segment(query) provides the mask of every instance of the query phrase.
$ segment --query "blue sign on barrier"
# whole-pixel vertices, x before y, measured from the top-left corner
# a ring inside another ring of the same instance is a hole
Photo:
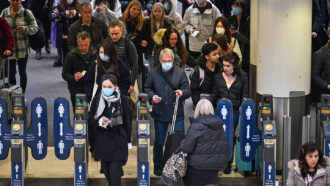
[[[70,149],[73,145],[73,130],[70,125],[69,114],[69,102],[64,98],[57,98],[54,103],[54,144],[55,154],[58,159],[63,160],[68,158],[70,153]]]
[[[218,117],[222,120],[224,125],[223,126],[226,133],[226,136],[228,144],[228,158],[230,159],[232,156],[233,137],[233,119],[232,104],[230,100],[228,99],[221,99],[218,103],[217,109],[217,113]]]
[[[276,170],[275,163],[273,162],[265,162],[264,167],[264,186],[275,186],[275,173],[276,175],[275,170]]]
[[[241,135],[240,133],[241,141],[241,157],[243,161],[248,162],[252,161],[255,155],[255,152],[258,147],[258,146],[262,144],[262,132],[256,128],[256,121],[255,104],[253,100],[249,99],[248,99],[243,102],[241,107],[240,109]]]
[[[47,118],[47,104],[45,100],[46,99],[39,97],[41,98],[35,98],[32,102],[31,106],[32,114],[32,121],[31,128],[26,132],[25,133],[25,144],[27,144],[31,149],[33,157],[37,160],[40,160],[46,157],[47,153],[47,140],[48,132],[47,127],[48,129]]]
[[[75,186],[85,186],[87,185],[86,168],[86,163],[79,163],[75,162]]]
[[[330,139],[324,139],[324,155],[328,157],[330,157]]]
[[[10,185],[17,186],[15,185],[19,186],[23,185],[23,180],[24,182],[23,175],[23,169],[22,162],[20,163],[13,163],[12,161],[11,165],[12,169],[12,175],[11,182],[12,184]]]
[[[149,186],[149,163],[147,162],[138,162],[138,186]]]
[[[0,160],[3,160],[7,158],[8,154],[9,148],[11,145],[11,130],[8,125],[7,114],[7,108],[6,103],[4,99],[0,98]]]

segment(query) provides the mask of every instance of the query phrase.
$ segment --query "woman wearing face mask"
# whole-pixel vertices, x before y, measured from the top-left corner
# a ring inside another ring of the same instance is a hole
[[[121,186],[121,177],[124,173],[122,167],[126,164],[128,157],[128,144],[131,140],[131,114],[130,103],[128,97],[120,94],[121,92],[117,85],[117,80],[115,76],[111,74],[106,74],[102,76],[102,89],[93,100],[90,108],[89,118],[94,118],[96,121],[93,126],[95,135],[95,158],[101,159],[101,169],[108,181],[110,186]]]
[[[214,77],[214,84],[213,86],[210,101],[215,105],[219,99],[226,98],[232,101],[233,109],[233,120],[234,126],[233,131],[235,131],[238,124],[239,114],[239,107],[243,98],[248,98],[248,79],[246,73],[240,69],[239,62],[239,58],[236,53],[232,52],[227,54],[222,58],[222,62],[223,68],[221,73],[217,73]],[[233,161],[233,157],[228,163],[227,167],[224,171],[224,173],[229,174],[231,171],[231,165]]]
[[[232,36],[230,30],[230,26],[227,18],[222,16],[220,17],[218,17],[215,22],[215,26],[213,30],[213,32],[211,36],[208,40],[210,42],[211,42],[213,37],[218,34],[221,34],[226,35],[228,43],[233,52],[234,52],[239,56],[240,60],[241,63],[242,59],[242,56],[238,41],[233,37]]]
[[[299,150],[297,154],[297,159],[289,161],[288,166],[290,170],[288,176],[286,184],[288,186],[330,186],[330,159],[324,156],[320,149],[317,146],[315,142],[305,142]]]
[[[53,65],[55,67],[61,67],[65,58],[67,53],[69,52],[68,45],[68,30],[71,24],[77,20],[79,19],[79,5],[80,7],[78,0],[59,0],[53,9],[51,16],[52,23],[51,28],[51,40],[53,44],[56,48],[57,50],[58,56]]]
[[[161,0],[162,5],[163,4],[165,12],[166,17],[169,19],[172,25],[172,26],[176,28],[180,34],[180,36],[183,32],[182,23],[183,23],[181,15],[177,12],[176,13],[177,7],[177,0]]]

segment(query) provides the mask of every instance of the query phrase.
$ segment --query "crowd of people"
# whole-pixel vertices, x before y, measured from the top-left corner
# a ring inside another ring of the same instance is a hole
[[[30,0],[30,9],[25,9],[21,0],[9,0],[9,6],[2,10],[0,21],[1,30],[0,37],[1,43],[0,47],[1,57],[9,57],[10,70],[10,84],[16,84],[16,64],[18,65],[20,77],[20,85],[25,93],[27,82],[26,67],[30,51],[28,35],[34,35],[38,30],[37,19],[42,20],[46,40],[45,51],[50,54],[49,40],[57,49],[57,58],[54,63],[54,67],[62,67],[62,77],[67,82],[72,105],[75,106],[75,94],[85,93],[90,108],[88,121],[90,150],[94,159],[101,159],[101,171],[109,181],[110,185],[119,185],[123,172],[122,167],[127,163],[128,147],[131,142],[131,127],[138,92],[146,92],[149,96],[155,128],[155,139],[153,151],[154,174],[160,176],[163,168],[163,149],[168,126],[172,119],[176,97],[179,97],[175,129],[185,134],[184,121],[184,101],[191,97],[195,111],[194,119],[182,144],[182,151],[188,153],[187,185],[200,185],[213,184],[220,168],[227,174],[231,172],[233,157],[228,160],[226,156],[227,144],[221,121],[215,114],[214,108],[220,98],[229,98],[233,104],[233,116],[234,130],[237,126],[241,101],[249,96],[248,85],[250,45],[249,39],[250,35],[249,1],[243,0],[214,1],[208,0],[182,0],[182,14],[177,12],[177,0],[114,0],[93,0],[89,3],[81,3],[77,0],[38,1],[38,5],[46,5],[46,18],[40,15],[33,4],[36,0]],[[320,63],[312,76],[319,87],[330,90],[329,80],[320,76],[327,68],[329,57],[325,57],[330,47],[328,43],[316,52],[313,58]],[[303,177],[318,175],[307,171],[305,166]],[[185,71],[186,67],[192,67],[193,71],[188,78]],[[327,167],[320,152],[318,152],[322,167]],[[289,178],[295,180],[296,173],[290,171]],[[36,53],[36,58],[41,60],[41,48]],[[318,38],[317,26],[311,37]],[[201,94],[209,94],[208,99],[201,99]],[[315,147],[302,153],[314,153]],[[292,163],[292,168],[298,164]],[[185,41],[181,38],[184,34]]]

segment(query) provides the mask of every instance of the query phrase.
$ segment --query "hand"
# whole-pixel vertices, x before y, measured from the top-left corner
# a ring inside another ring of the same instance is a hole
[[[178,89],[178,90],[173,91],[176,93],[176,96],[182,97],[183,93],[182,91]]]
[[[108,11],[108,9],[107,5],[103,5],[102,8],[103,11]]]
[[[74,75],[75,81],[79,81],[83,76],[81,72],[76,72]]]
[[[187,2],[189,5],[192,4],[193,1],[191,0],[187,0]]]
[[[98,12],[102,11],[102,7],[100,6],[96,6],[96,12]]]
[[[71,10],[71,13],[72,17],[76,16],[77,12],[76,10]]]
[[[134,40],[136,37],[136,35],[132,35],[131,38],[131,40]]]
[[[157,104],[161,102],[162,101],[158,99],[158,95],[154,95],[152,98],[153,103]]]
[[[316,32],[312,32],[312,37],[315,38],[318,36]]]
[[[330,85],[329,86],[328,84],[327,89],[330,90]]]
[[[192,29],[190,35],[194,33],[196,30],[197,29]]]
[[[148,15],[148,11],[146,10],[143,11],[144,16],[147,16]]]
[[[68,17],[70,16],[70,10],[66,10],[65,13],[67,18]]]
[[[5,50],[3,54],[6,56],[12,55],[10,54],[13,53],[9,50]]]
[[[55,8],[54,11],[55,14],[58,14],[59,12],[58,8]]]
[[[112,122],[108,119],[102,119],[102,123],[103,125],[107,125],[111,123]]]
[[[23,26],[19,26],[15,28],[17,29],[14,30],[14,33],[21,32],[23,32],[24,28]]]
[[[142,48],[143,47],[147,47],[148,46],[148,42],[146,40],[142,40],[141,43]]]
[[[134,89],[135,88],[131,85],[128,91],[128,93],[131,93]]]

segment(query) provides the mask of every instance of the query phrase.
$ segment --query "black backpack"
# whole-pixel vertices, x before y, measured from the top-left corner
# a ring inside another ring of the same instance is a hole
[[[42,24],[36,17],[35,19],[36,21],[38,26],[38,30],[36,34],[32,35],[28,35],[30,46],[33,50],[37,50],[43,48],[45,46],[46,42],[44,31]],[[24,18],[25,18],[27,14],[26,13],[26,8],[24,11]]]

